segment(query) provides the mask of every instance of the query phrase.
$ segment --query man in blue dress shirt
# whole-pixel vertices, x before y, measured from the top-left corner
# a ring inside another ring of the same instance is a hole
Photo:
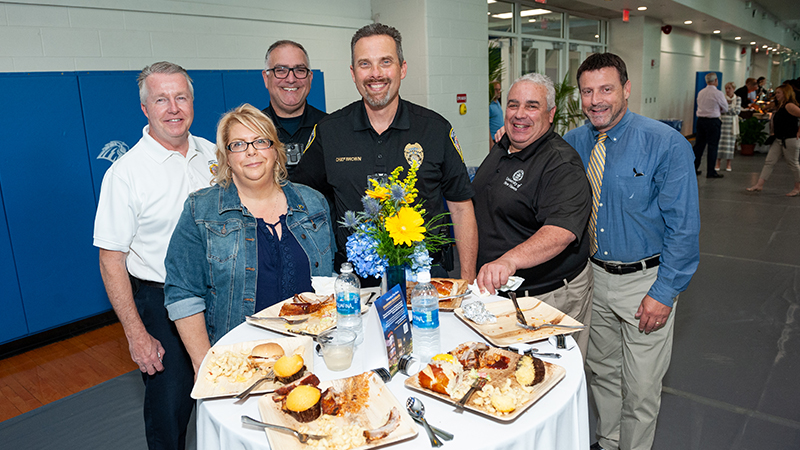
[[[591,447],[612,450],[650,449],[653,442],[660,402],[662,380],[670,363],[675,311],[678,294],[686,289],[699,263],[699,234],[700,224],[697,183],[693,172],[694,154],[688,141],[674,129],[657,121],[637,115],[626,108],[631,86],[624,61],[615,54],[593,54],[583,62],[577,73],[583,111],[591,123],[571,131],[563,138],[578,151],[587,169],[596,205],[589,226],[594,252],[591,257],[594,274],[593,308],[587,362],[591,375],[590,385],[598,409],[597,436],[599,442]],[[600,165],[599,186],[591,182],[594,170]]]

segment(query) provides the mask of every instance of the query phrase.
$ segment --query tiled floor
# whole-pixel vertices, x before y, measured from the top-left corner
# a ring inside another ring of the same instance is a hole
[[[762,193],[748,193],[744,189],[756,182],[766,155],[758,154],[752,157],[736,156],[732,172],[723,172],[724,179],[705,179],[705,173],[698,177],[702,223],[700,242],[701,258],[699,268],[686,292],[681,295],[677,309],[672,363],[666,376],[654,449],[771,449],[800,449],[800,274],[800,197],[788,198],[783,195],[793,188],[793,179],[785,162],[781,161]]]

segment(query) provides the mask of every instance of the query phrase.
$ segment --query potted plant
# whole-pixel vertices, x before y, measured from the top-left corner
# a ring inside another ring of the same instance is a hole
[[[561,82],[554,85],[555,91],[555,101],[556,111],[553,122],[555,126],[556,132],[563,136],[566,132],[582,123],[584,116],[578,100],[575,95],[577,87],[570,85],[568,81],[569,74],[566,74]]]
[[[740,123],[739,127],[740,131],[738,137],[741,144],[741,155],[753,155],[755,146],[760,145],[765,143],[769,135],[763,130],[764,126],[762,122],[754,117],[750,117]]]

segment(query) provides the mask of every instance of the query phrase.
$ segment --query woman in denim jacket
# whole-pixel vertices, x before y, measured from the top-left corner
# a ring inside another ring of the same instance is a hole
[[[166,259],[165,305],[197,370],[210,345],[254,313],[301,292],[312,291],[311,275],[330,276],[333,272],[334,241],[328,203],[320,193],[306,186],[286,181],[286,156],[273,123],[255,107],[245,104],[225,114],[217,126],[217,158],[219,165],[214,179],[217,184],[191,194],[185,203],[183,211],[170,242]]]

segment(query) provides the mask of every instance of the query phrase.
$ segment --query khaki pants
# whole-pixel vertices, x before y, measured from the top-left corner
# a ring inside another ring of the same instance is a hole
[[[770,147],[765,162],[765,164],[760,175],[760,179],[768,180],[772,173],[774,166],[779,160],[782,154],[784,156],[794,176],[795,183],[800,183],[800,164],[797,159],[800,153],[800,140],[796,138],[785,139],[786,146],[784,148],[783,143],[780,139],[776,139]]]
[[[660,408],[662,381],[670,362],[672,346],[676,299],[675,303],[665,326],[649,334],[638,331],[638,320],[634,316],[642,300],[656,279],[659,268],[652,268],[626,275],[614,275],[591,263],[594,273],[594,294],[587,364],[591,372],[590,386],[598,411],[596,434],[600,445],[607,450],[629,450],[650,449],[653,443],[658,413]]]
[[[567,283],[562,287],[545,294],[536,295],[536,298],[570,316],[588,327],[586,329],[573,334],[585,361],[586,358],[590,332],[589,328],[592,316],[592,303],[593,281],[591,263],[587,263],[586,267],[571,281]]]

